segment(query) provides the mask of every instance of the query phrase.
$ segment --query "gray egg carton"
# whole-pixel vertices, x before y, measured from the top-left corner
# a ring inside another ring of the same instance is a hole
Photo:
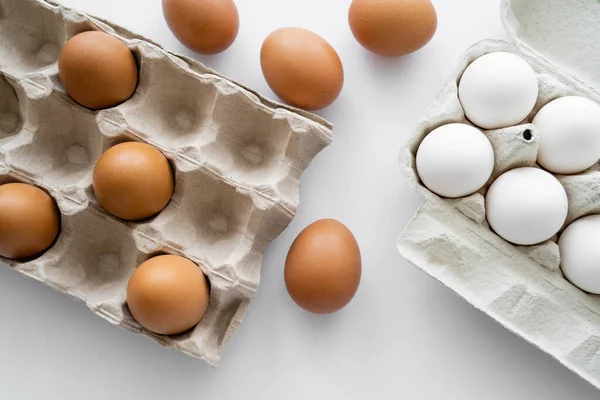
[[[513,332],[541,349],[594,385],[600,388],[600,296],[587,294],[568,282],[561,273],[559,248],[555,238],[534,246],[518,246],[508,243],[491,231],[485,217],[485,192],[494,179],[504,172],[517,167],[538,167],[536,163],[540,137],[531,122],[536,113],[548,102],[567,95],[579,95],[600,103],[600,94],[587,83],[600,84],[600,67],[597,26],[590,22],[600,20],[600,4],[593,2],[566,5],[563,0],[503,0],[501,12],[504,24],[513,42],[489,40],[478,43],[464,53],[456,72],[442,90],[400,155],[400,164],[409,182],[424,198],[422,205],[399,238],[398,248],[402,256]],[[419,180],[415,165],[416,151],[423,138],[435,128],[451,122],[471,123],[465,118],[457,93],[457,86],[462,74],[470,63],[484,54],[498,51],[511,52],[524,58],[536,71],[539,84],[539,97],[532,113],[517,126],[483,132],[491,141],[495,155],[495,166],[492,176],[484,188],[471,196],[459,199],[444,199],[429,191]],[[557,176],[568,194],[569,208],[566,225],[582,216],[600,212],[600,164],[572,176]],[[564,71],[568,65],[580,78]],[[579,32],[587,24],[589,35]],[[580,36],[569,37],[571,31]],[[580,62],[587,57],[589,64]]]
[[[55,244],[38,258],[22,261],[3,260],[16,270],[86,303],[93,312],[121,328],[148,336],[161,343],[216,365],[225,344],[237,328],[259,283],[262,254],[268,243],[279,235],[292,220],[298,205],[299,178],[315,155],[331,142],[331,125],[317,116],[270,101],[188,58],[169,53],[157,45],[122,28],[82,13],[42,0],[0,0],[0,183],[19,181],[40,186],[53,196],[61,212],[61,231]],[[205,315],[196,327],[180,335],[160,336],[143,329],[132,317],[126,305],[127,281],[138,264],[151,257],[163,253],[181,255],[197,263],[210,281],[210,305]],[[128,222],[110,215],[97,203],[91,186],[94,163],[106,149],[122,141],[142,141],[160,149],[172,165],[175,175],[175,191],[168,206],[155,217],[141,222]],[[134,54],[140,70],[138,86],[133,97],[115,108],[92,112],[76,103],[65,93],[58,76],[57,58],[61,48],[70,37],[88,30],[100,30],[123,40]]]

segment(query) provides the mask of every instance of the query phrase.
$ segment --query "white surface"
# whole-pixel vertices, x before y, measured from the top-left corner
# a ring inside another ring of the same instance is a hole
[[[0,270],[0,394],[7,399],[245,399],[352,399],[391,398],[416,399],[595,399],[600,394],[558,363],[504,329],[401,259],[395,248],[395,240],[419,204],[420,198],[404,185],[398,172],[397,156],[401,146],[454,69],[461,53],[478,39],[504,37],[495,0],[436,0],[440,26],[434,40],[419,53],[393,61],[370,55],[353,40],[345,17],[350,0],[237,0],[241,22],[240,36],[231,48],[220,56],[197,57],[208,65],[264,93],[271,93],[260,72],[258,57],[261,40],[276,27],[299,24],[322,35],[336,47],[345,65],[346,81],[341,97],[332,107],[320,113],[336,124],[333,145],[320,154],[304,175],[300,209],[295,220],[266,252],[261,286],[238,333],[230,343],[218,370],[180,353],[157,346],[154,342],[116,329],[89,312],[85,306],[5,268]],[[303,227],[322,216],[340,219],[355,233],[363,254],[363,280],[355,299],[346,309],[333,316],[313,316],[296,307],[287,295],[283,281],[283,265],[288,246]],[[96,3],[85,0],[62,0],[66,4],[109,19],[161,43],[170,49],[188,54],[171,35],[162,19],[159,0],[105,0]]]

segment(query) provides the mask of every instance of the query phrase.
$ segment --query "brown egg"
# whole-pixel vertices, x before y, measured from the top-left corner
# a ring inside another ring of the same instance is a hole
[[[341,92],[344,79],[343,67],[340,59],[334,48],[320,36],[310,31],[300,28],[282,28],[270,34],[263,43],[260,56],[262,71],[268,84],[275,94],[284,101],[294,106],[308,110],[317,110],[328,106],[334,102]]]
[[[58,64],[60,80],[66,91],[74,100],[82,105],[91,109],[98,109],[116,106],[129,98],[134,93],[138,79],[137,64],[131,52],[123,42],[107,33],[96,31],[90,31],[81,33],[71,38],[64,46],[59,56]]]
[[[235,3],[231,0],[163,0],[162,5],[164,17],[170,29],[178,40],[191,50],[204,54],[214,54],[222,52],[234,42],[239,30],[239,17]]]
[[[52,198],[44,191],[34,186],[22,183],[8,183],[0,186],[0,256],[15,259],[27,258],[40,254],[51,246],[59,232],[60,219],[59,212]]]
[[[209,303],[209,293],[208,286],[205,276],[197,265],[185,258],[173,255],[162,255],[150,259],[141,264],[135,271],[128,282],[127,291],[127,305],[132,315],[138,323],[148,330],[159,334],[168,335],[181,333],[195,326],[205,314]]]
[[[158,213],[168,204],[174,189],[174,180],[172,171],[168,161],[162,153],[148,144],[136,142],[124,142],[109,148],[97,161],[93,174],[93,186],[94,192],[100,204],[107,210],[118,217],[128,220],[138,220],[150,217]]]
[[[286,258],[284,278],[288,292],[297,305],[308,311],[319,314],[331,313],[339,310],[348,304],[357,291],[361,277],[361,256],[359,247],[353,235],[345,225],[333,219],[324,219],[315,222],[304,229],[293,242]]]
[[[435,33],[437,25],[437,17],[435,9],[430,0],[353,0],[349,12],[349,23],[353,34],[358,42],[369,51],[384,56],[402,56],[413,52],[421,48],[429,42]]]

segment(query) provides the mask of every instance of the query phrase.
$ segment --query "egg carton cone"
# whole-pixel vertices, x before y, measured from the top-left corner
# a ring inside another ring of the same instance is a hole
[[[61,213],[61,231],[53,246],[37,258],[21,261],[3,260],[16,270],[86,303],[93,312],[123,329],[148,336],[160,343],[216,365],[226,343],[238,327],[259,284],[262,254],[269,242],[276,238],[292,220],[298,207],[300,176],[314,157],[331,142],[331,125],[317,116],[270,101],[188,58],[170,53],[154,43],[106,21],[42,0],[0,0],[0,184],[17,181],[33,184],[47,191],[56,201]],[[133,319],[126,305],[126,285],[135,268],[148,258],[165,253],[180,255],[198,264],[210,282],[210,305],[205,315],[197,326],[179,335],[163,336],[145,330]],[[111,215],[98,204],[92,189],[92,174],[95,163],[105,150],[123,141],[140,141],[156,147],[168,158],[175,175],[175,191],[167,207],[155,217],[139,222],[125,221]],[[92,112],[77,104],[65,92],[58,77],[57,58],[62,47],[73,35],[90,30],[103,31],[123,41],[133,53],[139,68],[139,83],[133,97],[116,107]]]
[[[505,327],[542,350],[595,386],[600,388],[600,296],[585,293],[566,280],[560,270],[560,255],[557,237],[535,246],[517,246],[507,242],[490,230],[485,213],[485,194],[490,184],[502,173],[518,167],[539,167],[536,162],[540,138],[531,120],[544,105],[557,98],[569,95],[579,95],[600,103],[600,95],[594,87],[600,85],[600,35],[596,28],[600,15],[600,5],[595,2],[568,2],[556,0],[503,0],[500,14],[512,41],[487,40],[476,44],[464,53],[456,71],[439,94],[400,154],[401,169],[409,184],[424,197],[424,201],[399,238],[397,247],[404,258],[452,290]],[[415,165],[416,152],[423,138],[434,129],[449,123],[470,123],[466,118],[457,94],[457,85],[464,71],[471,62],[486,54],[499,51],[514,53],[525,59],[534,69],[538,77],[539,97],[532,113],[518,125],[496,130],[482,130],[494,147],[495,165],[490,181],[478,192],[462,199],[444,199],[429,191],[419,179]],[[600,168],[598,164],[581,173],[568,176],[556,176],[566,189],[569,203],[568,217],[563,229],[571,222],[583,216],[600,212]]]

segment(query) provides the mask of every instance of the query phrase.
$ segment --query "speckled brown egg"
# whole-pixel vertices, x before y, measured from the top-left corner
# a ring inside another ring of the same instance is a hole
[[[90,109],[100,109],[116,106],[131,97],[136,88],[138,80],[138,71],[136,62],[130,50],[122,41],[106,33],[97,31],[88,31],[76,35],[66,42],[59,56],[58,64],[60,80],[67,93],[77,102]]]
[[[353,0],[348,15],[350,27],[354,36],[361,45],[371,52],[385,56],[402,56],[413,52],[425,46],[432,39],[437,27],[437,15],[434,7],[430,0]]]
[[[339,310],[349,303],[357,291],[361,277],[361,256],[359,247],[353,235],[345,225],[333,219],[325,219],[314,222],[304,229],[293,242],[286,259],[284,277],[287,290],[294,302],[302,308],[308,311],[319,314],[328,314]]]
[[[138,266],[129,280],[126,294],[128,307],[135,320],[146,329],[159,334],[168,335],[181,333],[195,326],[203,317],[208,307],[209,301],[209,290],[205,276],[197,265],[185,258],[173,255],[162,255],[151,258]]]
[[[0,256],[13,259],[19,259],[31,257],[42,253],[51,246],[59,232],[60,218],[59,212],[52,198],[44,191],[34,186],[22,183],[8,183],[0,186]]]
[[[326,41],[318,35],[305,29],[289,27],[276,30],[265,39],[261,49],[260,58],[262,71],[268,84],[275,94],[284,101],[294,106],[308,110],[315,110],[327,107],[337,99],[343,87],[344,75],[342,63],[334,48]]]
[[[222,52],[234,42],[239,30],[239,17],[235,3],[231,0],[163,0],[162,5],[164,17],[170,29],[178,40],[191,50],[204,54],[214,54]]]
[[[174,189],[174,176],[168,161],[162,153],[148,144],[136,142],[125,142],[114,146],[105,151],[97,162],[93,174],[93,190],[100,204],[113,215],[128,220],[140,220],[153,216],[159,212],[168,204]]]

